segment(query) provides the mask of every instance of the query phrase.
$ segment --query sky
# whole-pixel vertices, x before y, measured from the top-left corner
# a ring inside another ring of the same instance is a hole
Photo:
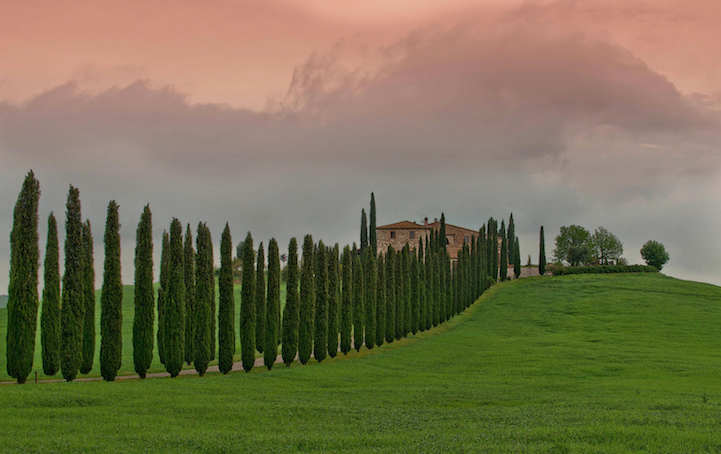
[[[642,263],[639,250],[648,239],[663,242],[671,257],[664,274],[721,285],[721,52],[721,2],[709,0],[659,0],[652,2],[609,0],[516,1],[464,0],[324,0],[94,1],[0,0],[0,219],[0,238],[10,238],[13,207],[27,171],[33,169],[41,184],[40,218],[41,254],[44,258],[47,217],[54,211],[62,230],[68,185],[79,187],[85,216],[93,225],[97,287],[102,286],[102,238],[108,201],[120,203],[124,283],[132,284],[135,232],[143,206],[150,204],[154,219],[156,274],[161,233],[175,217],[194,228],[206,221],[217,246],[226,221],[237,244],[250,230],[256,242],[276,238],[282,246],[309,233],[328,244],[358,242],[361,208],[367,209],[371,192],[375,192],[379,224],[446,216],[449,223],[476,229],[490,217],[505,219],[513,212],[524,264],[529,254],[537,264],[539,227],[545,227],[548,256],[561,226],[575,224],[593,230],[601,225],[620,237],[629,263]],[[9,269],[9,241],[0,241],[0,293],[6,293]]]

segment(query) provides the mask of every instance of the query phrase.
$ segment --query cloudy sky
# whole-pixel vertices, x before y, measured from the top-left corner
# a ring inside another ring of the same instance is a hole
[[[281,242],[310,233],[328,243],[357,241],[361,210],[375,191],[379,224],[445,215],[450,223],[477,229],[488,217],[505,218],[513,211],[524,260],[529,253],[537,263],[539,226],[544,225],[550,246],[561,225],[603,226],[620,236],[630,263],[641,262],[639,249],[649,238],[664,242],[672,258],[664,271],[675,277],[721,284],[721,94],[721,2],[706,0],[659,0],[652,2],[609,0],[545,1],[431,0],[242,0],[176,1],[31,0],[3,3],[0,37],[0,238],[10,237],[12,209],[26,172],[32,167],[41,183],[41,250],[44,257],[47,214],[54,211],[62,225],[68,185],[80,187],[84,215],[94,225],[99,288],[102,281],[102,239],[107,203],[115,199],[121,206],[124,281],[132,284],[135,229],[143,206],[149,203],[154,214],[156,244],[174,216],[193,226],[207,221],[217,243],[227,221],[237,242],[250,230],[257,241],[275,237]],[[0,240],[0,293],[7,292],[9,243]]]

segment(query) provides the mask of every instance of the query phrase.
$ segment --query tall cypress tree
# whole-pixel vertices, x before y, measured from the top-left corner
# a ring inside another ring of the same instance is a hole
[[[8,290],[6,349],[7,359],[6,368],[9,375],[17,380],[20,384],[24,383],[32,368],[33,364],[37,323],[38,301],[38,276],[39,258],[38,209],[40,193],[39,183],[31,170],[25,179],[14,209],[13,227],[10,237],[11,256],[10,261],[10,280]],[[80,208],[78,199],[78,225],[80,222]],[[71,185],[71,195],[74,189]]]
[[[504,222],[502,220],[500,232],[501,244],[500,260],[499,265],[500,269],[499,280],[504,282],[507,278],[508,252],[508,241],[506,237],[506,234]]]
[[[206,241],[208,245],[208,255],[207,259],[208,263],[206,277],[208,284],[208,290],[209,294],[208,299],[210,303],[209,324],[210,322],[210,360],[213,361],[216,357],[217,339],[216,318],[218,313],[216,299],[216,284],[214,262],[214,252],[212,244],[212,235],[209,228],[204,224],[207,235]]]
[[[418,254],[418,261],[419,299],[418,329],[423,332],[426,328],[425,317],[426,317],[425,284],[425,257],[423,245],[423,238],[419,239]]]
[[[211,358],[211,346],[212,342],[211,323],[213,316],[211,309],[211,298],[214,298],[214,290],[208,277],[213,278],[213,265],[211,255],[212,243],[207,226],[200,222],[197,228],[196,245],[197,251],[195,255],[195,275],[196,279],[195,292],[195,300],[193,306],[193,316],[195,320],[192,322],[194,339],[192,339],[194,367],[201,378],[206,371]],[[223,369],[227,368],[227,362],[223,362]],[[231,369],[232,367],[232,356],[231,358]]]
[[[364,305],[365,321],[364,325],[365,331],[365,344],[368,349],[372,349],[375,345],[376,336],[375,332],[376,324],[376,314],[377,272],[375,260],[375,254],[368,248],[363,252],[364,256],[363,264],[364,266],[364,281],[365,285],[364,292]]]
[[[337,355],[339,344],[339,288],[339,266],[338,261],[339,247],[337,243],[332,249],[329,249],[328,264],[328,332],[327,339],[328,345],[327,350],[330,357],[333,358]]]
[[[542,225],[540,228],[539,258],[539,273],[542,277],[545,273],[546,269],[545,241],[544,228]]]
[[[96,303],[95,294],[95,276],[93,246],[93,239],[90,221],[87,219],[82,228],[83,250],[84,257],[83,268],[83,290],[84,296],[83,300],[85,306],[83,326],[82,357],[80,371],[83,375],[89,373],[92,369],[95,352],[96,335],[95,330],[95,307]]]
[[[361,220],[360,244],[360,250],[363,251],[368,245],[368,237],[367,218],[366,213],[364,209],[362,209]]]
[[[521,261],[520,252],[519,241],[518,237],[515,237],[514,246],[514,274],[517,279],[521,273]]]
[[[218,283],[219,295],[218,331],[219,351],[219,371],[226,375],[232,369],[235,350],[235,306],[233,286],[233,246],[231,233],[227,222],[221,238],[220,254],[221,264]]]
[[[277,357],[278,337],[278,327],[280,323],[280,264],[278,244],[273,237],[269,242],[268,247],[268,273],[265,328],[264,349],[264,365],[271,371]]]
[[[297,240],[294,236],[289,242],[288,251],[288,259],[286,285],[286,302],[283,313],[282,358],[287,367],[293,362],[298,351],[299,317],[298,273]]]
[[[42,351],[43,373],[48,376],[56,374],[60,367],[60,335],[61,331],[60,318],[60,288],[59,265],[59,249],[57,225],[56,219],[51,211],[48,221],[48,231],[44,269],[44,285],[42,302],[41,325],[41,339]]]
[[[499,258],[500,260],[498,225],[496,220],[493,220],[492,226],[493,230],[492,245],[492,252],[491,254],[493,262],[492,269],[492,275],[494,279],[499,279]]]
[[[182,225],[178,219],[173,218],[170,228],[170,250],[169,275],[164,314],[166,359],[165,366],[171,377],[177,376],[182,367],[184,359],[185,335],[185,298],[183,238]]]
[[[256,321],[255,325],[256,341],[256,348],[259,353],[263,353],[264,348],[266,309],[266,292],[265,269],[265,257],[263,243],[260,242],[257,255],[256,278],[255,294],[256,304]]]
[[[515,226],[512,212],[510,215],[509,222],[506,234],[506,237],[508,241],[508,256],[509,264],[515,264],[515,238],[516,240],[515,231]]]
[[[419,329],[419,318],[420,312],[419,301],[420,297],[419,292],[418,259],[414,253],[411,257],[410,275],[411,305],[411,332],[415,335]]]
[[[163,232],[161,246],[161,259],[157,302],[158,322],[157,341],[159,358],[162,364],[165,364],[166,355],[165,328],[165,309],[168,285],[170,269],[170,242],[168,232],[164,230]]]
[[[370,243],[371,249],[374,255],[378,256],[377,247],[377,243],[376,220],[376,206],[375,201],[374,194],[372,191],[371,195],[370,208],[370,227],[369,225]]]
[[[133,350],[134,368],[141,378],[145,378],[147,370],[152,364],[154,343],[155,301],[153,284],[154,278],[153,265],[152,215],[148,204],[146,205],[141,216],[136,233],[135,266],[134,285],[135,283],[133,333]]]
[[[386,296],[386,341],[389,343],[393,342],[395,338],[396,320],[395,312],[396,314],[396,269],[397,255],[391,245],[389,245],[387,250],[385,259],[386,263],[385,284]]]
[[[108,206],[105,234],[104,236],[105,252],[103,283],[101,293],[101,332],[100,365],[102,377],[107,381],[114,381],[122,362],[122,309],[123,287],[121,273],[121,251],[119,213],[119,206],[115,201],[111,201]]]
[[[341,317],[340,326],[340,332],[341,342],[340,347],[343,354],[345,355],[351,350],[351,340],[352,322],[353,308],[352,271],[352,259],[350,247],[346,245],[343,250],[341,267],[342,271]]]
[[[439,236],[438,241],[439,239],[439,249],[443,252],[447,252],[447,242],[448,242],[446,234],[446,229],[445,216],[443,212],[442,214],[440,224]]]
[[[363,343],[364,308],[364,275],[359,254],[353,254],[353,308],[354,306],[353,314],[354,330],[353,328],[354,338],[354,348],[358,351],[360,350]]]
[[[481,279],[480,293],[483,293],[486,289],[486,276],[488,275],[487,260],[487,243],[486,228],[483,224],[479,232],[480,245],[479,258],[480,263],[479,267],[480,281]]]
[[[301,269],[300,294],[299,332],[298,349],[298,354],[300,362],[305,365],[311,356],[313,341],[313,321],[315,301],[314,280],[314,247],[313,240],[311,235],[306,235],[304,239]]]
[[[316,300],[314,330],[314,347],[313,354],[315,359],[320,362],[326,357],[328,341],[327,337],[328,333],[328,312],[327,289],[327,266],[326,257],[327,253],[326,248],[322,240],[318,244],[317,252],[315,257],[316,275],[315,286]]]
[[[386,324],[385,277],[385,263],[383,254],[379,254],[376,265],[377,271],[376,313],[376,324],[375,328],[376,340],[376,345],[381,346],[385,342],[386,328]]]
[[[434,327],[439,325],[441,321],[441,290],[440,285],[441,281],[440,270],[441,265],[440,256],[440,252],[436,252],[432,254],[432,276],[433,284],[433,317],[432,321]]]
[[[242,288],[240,329],[241,351],[241,355],[244,371],[249,372],[254,367],[255,357],[255,324],[256,316],[255,309],[256,305],[255,296],[255,277],[253,239],[249,231],[244,242],[242,273]]]
[[[396,261],[395,265],[395,285],[396,289],[395,296],[395,339],[397,340],[402,339],[405,320],[404,313],[406,294],[404,293],[405,289],[405,277],[407,273],[407,266],[406,257],[403,250],[400,250],[395,257]]]
[[[405,262],[406,264],[404,276],[404,316],[403,337],[407,336],[412,331],[412,311],[411,307],[412,305],[411,300],[412,296],[411,283],[411,261],[412,259],[409,245],[407,242],[403,249],[403,253],[405,257]]]
[[[74,380],[81,365],[82,357],[82,340],[85,306],[84,302],[83,281],[84,258],[83,249],[81,211],[81,206],[79,196],[79,190],[71,185],[68,196],[66,210],[65,270],[63,280],[61,317],[62,325],[62,347],[61,370],[63,377],[68,381]]]
[[[428,330],[432,327],[433,321],[433,280],[432,275],[433,268],[432,255],[430,247],[429,237],[427,236],[425,240],[424,257],[425,273],[424,271],[425,293],[425,329]]]
[[[187,225],[184,245],[185,277],[185,284],[186,288],[185,295],[186,300],[185,305],[186,318],[185,335],[185,360],[187,364],[191,364],[194,359],[194,346],[195,342],[194,327],[195,319],[194,310],[196,279],[196,259],[193,244],[192,231],[189,223]]]

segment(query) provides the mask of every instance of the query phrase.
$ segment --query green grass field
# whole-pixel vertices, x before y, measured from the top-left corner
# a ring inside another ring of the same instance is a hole
[[[497,285],[468,310],[436,330],[387,346],[325,363],[243,373],[115,382],[80,382],[0,387],[0,444],[2,452],[204,452],[526,452],[531,453],[606,452],[696,453],[721,451],[721,287],[677,280],[659,275],[580,275],[524,279]]]

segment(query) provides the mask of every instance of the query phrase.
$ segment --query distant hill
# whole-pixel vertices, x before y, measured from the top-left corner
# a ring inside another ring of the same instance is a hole
[[[8,295],[0,295],[0,308],[5,308],[7,305]]]

